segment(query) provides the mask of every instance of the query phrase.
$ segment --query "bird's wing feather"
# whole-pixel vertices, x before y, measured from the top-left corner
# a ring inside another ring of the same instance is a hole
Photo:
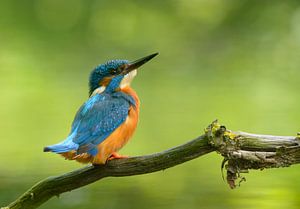
[[[99,94],[92,97],[80,108],[75,117],[74,121],[72,125],[72,129],[71,134],[73,133],[72,141],[79,145],[78,153],[88,152],[93,155],[97,153],[96,146],[103,141],[118,127],[125,121],[128,115],[128,111],[130,107],[130,103],[127,99],[120,97],[114,97],[110,95],[103,94]]]

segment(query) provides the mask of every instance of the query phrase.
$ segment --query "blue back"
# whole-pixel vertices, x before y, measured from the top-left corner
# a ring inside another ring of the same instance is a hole
[[[115,92],[117,93],[109,94],[105,93],[101,94],[97,94],[90,98],[80,109],[76,115],[74,121],[72,125],[72,130],[70,135],[74,134],[71,141],[79,145],[78,154],[85,152],[93,155],[97,154],[97,145],[101,143],[104,140],[117,128],[126,120],[130,106],[131,105],[135,105],[133,98],[121,92]]]
[[[53,152],[60,153],[67,152],[73,150],[77,150],[77,154],[84,153],[86,152],[94,156],[98,153],[97,146],[103,141],[117,128],[126,120],[130,106],[135,106],[135,102],[133,98],[126,94],[121,92],[105,93],[97,94],[89,98],[81,107],[78,111],[73,121],[71,131],[69,135],[63,142],[47,147],[47,150],[51,150]]]

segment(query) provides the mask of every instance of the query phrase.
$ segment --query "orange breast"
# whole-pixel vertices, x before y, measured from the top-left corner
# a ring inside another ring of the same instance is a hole
[[[140,102],[138,97],[134,90],[129,87],[128,87],[121,89],[121,91],[133,97],[135,101],[136,105],[135,106],[131,106],[128,113],[128,116],[124,123],[119,126],[112,134],[101,143],[98,146],[98,154],[93,158],[92,163],[97,164],[104,164],[113,152],[115,152],[122,148],[128,141],[133,134],[136,128],[138,122],[139,112],[139,106]]]
[[[124,88],[119,90],[133,97],[135,101],[135,107],[131,106],[129,110],[128,115],[124,123],[119,126],[116,130],[101,143],[98,146],[98,153],[96,156],[92,156],[86,153],[81,154],[77,156],[75,151],[65,153],[61,153],[66,159],[75,160],[82,163],[88,163],[90,162],[94,164],[105,164],[105,163],[112,153],[117,151],[123,147],[128,141],[133,134],[136,128],[138,122],[140,101],[136,93],[133,89],[129,87]]]

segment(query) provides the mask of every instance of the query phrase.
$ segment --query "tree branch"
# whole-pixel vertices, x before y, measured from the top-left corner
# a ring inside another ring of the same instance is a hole
[[[242,132],[236,132],[228,130],[215,121],[205,129],[205,134],[187,143],[165,151],[156,154],[109,161],[105,165],[97,166],[90,165],[80,169],[58,176],[45,179],[36,184],[15,201],[5,208],[17,209],[21,208],[26,209],[36,208],[54,196],[58,196],[63,193],[92,183],[106,177],[115,177],[137,175],[154,172],[166,169],[196,158],[213,151],[220,153],[224,158],[222,165],[227,171],[227,181],[231,188],[235,188],[237,179],[244,180],[240,177],[240,173],[246,172],[250,169],[258,169],[278,167],[284,167],[300,162],[300,142],[298,137],[276,136],[251,134]]]

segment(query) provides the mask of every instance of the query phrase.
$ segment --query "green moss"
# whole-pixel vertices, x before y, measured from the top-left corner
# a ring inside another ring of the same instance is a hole
[[[237,135],[230,131],[226,130],[223,135],[226,140],[236,140]]]
[[[228,146],[232,147],[232,145],[236,145],[236,134],[228,130],[226,130],[225,126],[220,125],[217,120],[215,120],[205,129],[205,133],[208,138],[209,143],[215,147],[219,147],[217,148],[220,149],[224,150]]]

